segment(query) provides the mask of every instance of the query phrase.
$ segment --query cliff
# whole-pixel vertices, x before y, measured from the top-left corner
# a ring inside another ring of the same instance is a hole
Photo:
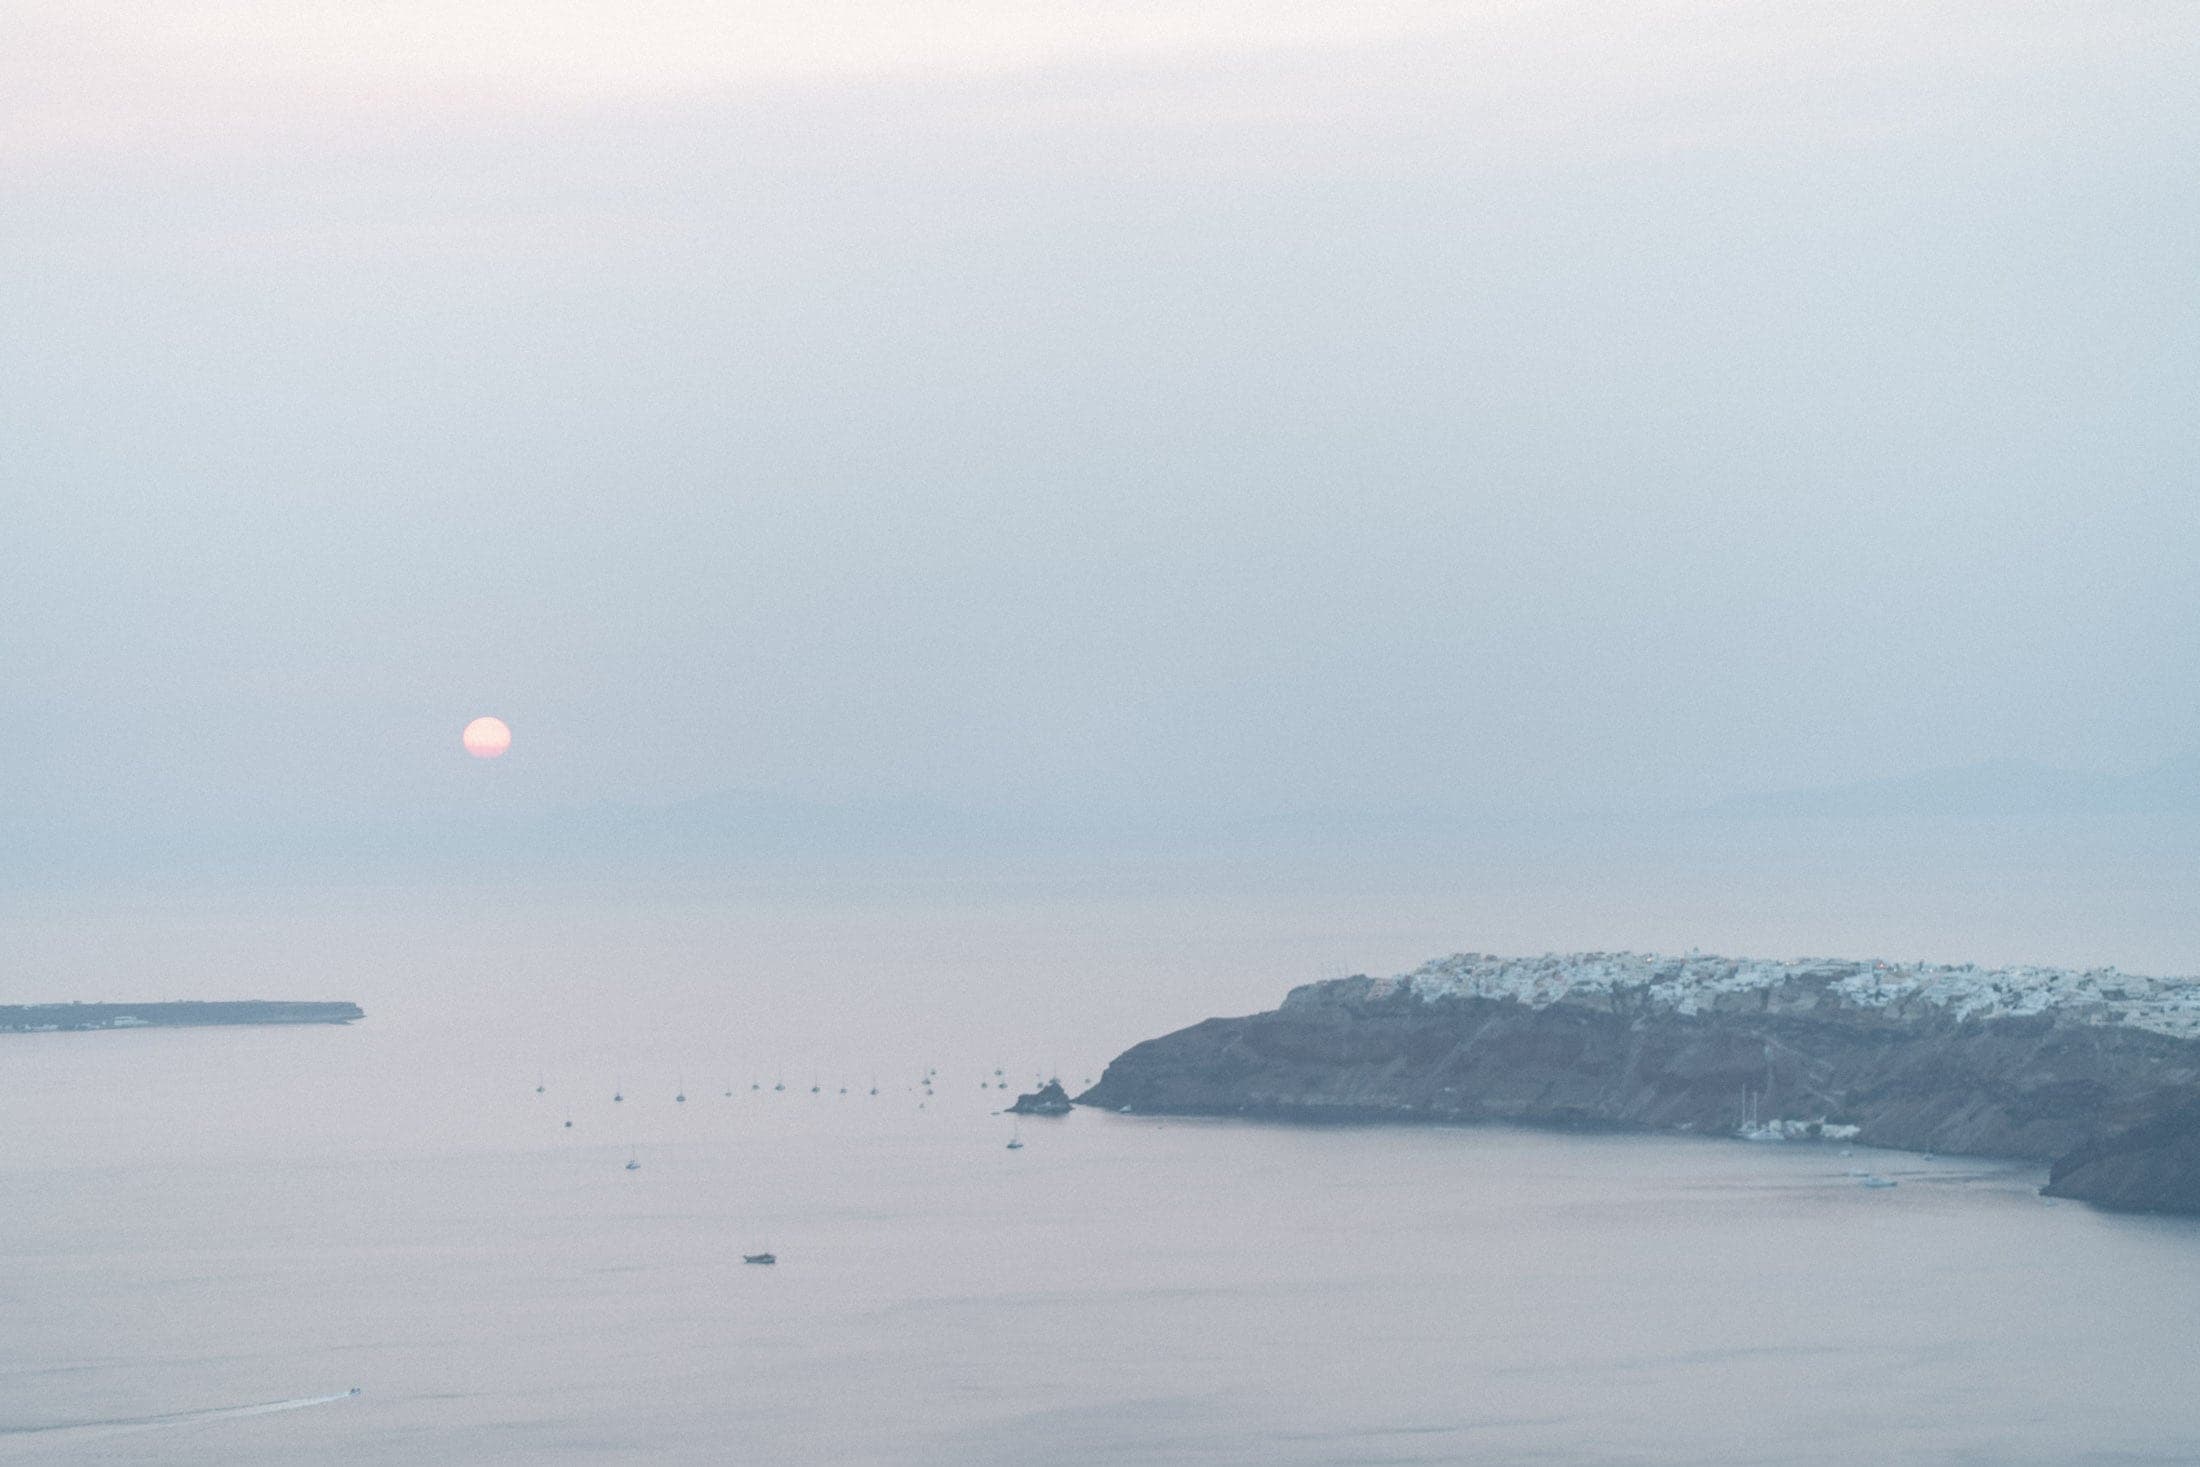
[[[0,1033],[195,1026],[327,1023],[347,1023],[363,1017],[363,1011],[354,1003],[250,1000],[145,1003],[77,1003],[34,1005],[0,1005]]]
[[[1458,956],[1391,979],[1350,978],[1298,988],[1273,1012],[1205,1022],[1126,1050],[1078,1103],[1139,1111],[1260,1115],[1304,1120],[1491,1121],[1770,1137],[1823,1136],[1872,1145],[2054,1162],[2050,1191],[2118,1207],[2200,1210],[2200,982],[2048,969],[1989,970],[1822,961],[1779,963],[1585,953],[1529,960]]]
[[[2139,1125],[2105,1135],[2084,1144],[2054,1162],[2045,1191],[2048,1195],[2083,1199],[2107,1207],[2129,1210],[2200,1213],[2200,1098],[2168,1107]]]

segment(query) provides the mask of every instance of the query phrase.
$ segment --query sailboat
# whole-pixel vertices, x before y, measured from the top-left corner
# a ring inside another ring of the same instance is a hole
[[[631,1172],[640,1170],[641,1165],[638,1159],[631,1158],[625,1163],[624,1170]]]

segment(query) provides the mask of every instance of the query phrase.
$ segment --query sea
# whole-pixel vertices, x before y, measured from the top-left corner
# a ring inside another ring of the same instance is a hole
[[[154,880],[12,894],[0,1001],[254,997],[357,1000],[356,1025],[0,1035],[0,1461],[202,1464],[1018,1463],[1379,1464],[2189,1463],[2200,1459],[2200,1220],[2110,1214],[2041,1197],[2039,1167],[1825,1145],[1464,1127],[1314,1127],[1096,1112],[1018,1121],[1001,1110],[1045,1076],[1079,1088],[1125,1045],[1210,1015],[1268,1008],[1296,981],[1408,967],[1440,952],[1640,947],[2080,963],[2182,972],[2189,873],[2135,860],[2089,876],[1997,846],[1947,881],[1920,883],[1915,868],[1543,852],[1497,865],[1130,859],[503,876]]]

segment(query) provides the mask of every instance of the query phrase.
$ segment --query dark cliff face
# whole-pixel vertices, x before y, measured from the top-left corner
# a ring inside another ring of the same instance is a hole
[[[1133,1047],[1116,1060],[1078,1103],[1139,1111],[1260,1115],[1308,1120],[1493,1121],[1732,1134],[1752,1120],[1854,1126],[1858,1143],[2046,1161],[2158,1119],[2200,1092],[2200,1045],[2137,1029],[2076,1023],[2050,1016],[1961,1021],[1943,1013],[1902,1019],[1853,1011],[1782,1012],[1774,1005],[1693,1016],[1613,999],[1599,1005],[1565,1002],[1539,1007],[1497,998],[1420,998],[1378,982],[1348,980],[1296,991],[1281,1010],[1242,1018],[1214,1019]],[[2090,1197],[2096,1183],[2128,1187],[2138,1152],[2074,1171],[2059,1195]],[[2160,1189],[2154,1173],[2177,1166],[2174,1147],[2149,1144],[2146,1186]],[[2165,1191],[2157,1203],[2116,1198],[2120,1206],[2191,1206]],[[2186,1174],[2200,1179],[2200,1142],[2194,1142]]]
[[[2123,1210],[2200,1213],[2200,1096],[2169,1107],[2139,1125],[2092,1140],[2054,1162],[2045,1192],[2052,1196],[2076,1198]]]

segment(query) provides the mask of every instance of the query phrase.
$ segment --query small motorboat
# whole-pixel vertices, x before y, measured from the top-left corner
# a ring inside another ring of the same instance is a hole
[[[776,1256],[769,1252],[754,1254],[744,1254],[742,1260],[744,1264],[769,1266],[776,1264]]]
[[[1869,1189],[1883,1189],[1894,1188],[1900,1184],[1895,1180],[1874,1174],[1864,1176],[1860,1180],[1860,1185]]]

